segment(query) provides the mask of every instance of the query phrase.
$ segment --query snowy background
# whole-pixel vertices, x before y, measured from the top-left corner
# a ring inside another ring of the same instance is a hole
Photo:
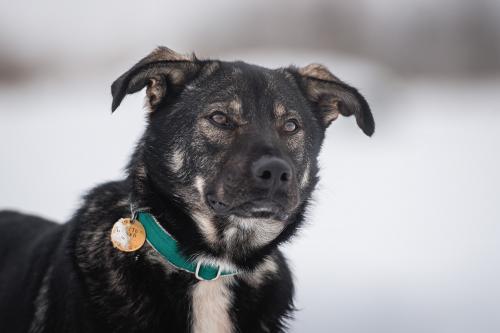
[[[143,93],[129,96],[115,114],[110,114],[110,83],[158,44],[183,52],[195,51],[201,57],[238,59],[273,67],[321,62],[328,66],[334,73],[360,89],[372,106],[377,126],[375,136],[367,139],[350,118],[340,119],[330,126],[321,156],[322,178],[305,229],[285,250],[296,276],[298,312],[290,332],[389,333],[488,333],[500,330],[500,3],[493,1],[433,1],[357,0],[346,3],[331,1],[261,1],[161,2],[91,1],[80,2],[54,1],[34,2],[0,0],[0,208],[18,209],[64,222],[79,205],[81,193],[102,182],[120,178],[133,146],[144,128]]]

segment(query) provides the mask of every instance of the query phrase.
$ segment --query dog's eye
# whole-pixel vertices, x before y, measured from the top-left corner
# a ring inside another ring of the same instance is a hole
[[[230,120],[228,116],[221,112],[215,112],[209,116],[209,120],[214,124],[219,127],[228,128],[232,128],[234,127],[234,123]]]
[[[220,113],[217,113],[213,115],[212,114],[211,119],[218,124],[223,125],[227,123],[227,118],[224,114]]]
[[[286,121],[284,125],[283,126],[283,130],[288,133],[295,133],[298,129],[299,128],[297,120],[293,119]]]

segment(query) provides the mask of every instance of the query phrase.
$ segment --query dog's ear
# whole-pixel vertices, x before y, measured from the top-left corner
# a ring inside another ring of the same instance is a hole
[[[111,90],[113,99],[112,104],[112,113],[116,110],[125,96],[139,91],[147,86],[146,94],[149,105],[152,111],[163,101],[168,97],[180,92],[187,82],[194,78],[198,72],[201,66],[194,54],[188,56],[179,54],[165,47],[159,47],[141,60],[128,71],[123,74],[112,83]]]
[[[313,103],[321,114],[320,118],[324,126],[328,127],[339,115],[348,116],[354,115],[358,125],[366,135],[370,136],[374,133],[375,125],[373,117],[368,104],[364,97],[354,88],[341,81],[328,70],[325,66],[318,64],[311,64],[302,68],[290,67],[288,69],[297,79],[300,87],[309,101]]]

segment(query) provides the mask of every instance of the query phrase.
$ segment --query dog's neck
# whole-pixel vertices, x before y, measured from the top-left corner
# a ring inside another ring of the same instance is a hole
[[[263,240],[261,244],[250,248],[238,249],[221,242],[209,242],[199,227],[199,222],[195,221],[192,213],[185,210],[186,204],[179,198],[162,190],[150,177],[144,165],[139,163],[135,165],[131,164],[129,171],[129,183],[131,187],[131,204],[133,209],[146,210],[154,215],[163,228],[177,240],[181,252],[188,257],[200,259],[233,270],[251,271],[261,264],[278,246],[282,242],[288,239],[296,229],[293,225],[301,222],[306,203],[298,211],[292,219],[291,223],[276,230],[275,237]],[[217,238],[226,239],[231,236],[228,230],[215,229]],[[246,238],[238,237],[233,241],[239,246],[244,246]],[[263,227],[272,228],[271,224],[263,223]],[[161,188],[169,188],[164,184]]]
[[[219,252],[209,247],[196,227],[195,221],[182,208],[182,203],[161,191],[145,178],[139,184],[134,184],[134,179],[129,177],[126,182],[112,183],[97,189],[87,198],[76,219],[82,222],[75,225],[77,233],[75,248],[76,260],[85,279],[85,284],[91,294],[96,296],[92,298],[92,305],[103,319],[109,322],[121,322],[125,328],[140,322],[146,332],[149,323],[156,320],[154,316],[158,308],[157,295],[167,295],[168,301],[162,299],[161,303],[165,311],[171,313],[170,307],[184,300],[180,306],[188,309],[191,305],[186,299],[185,294],[193,292],[193,286],[203,286],[209,284],[198,281],[194,275],[178,269],[169,264],[148,242],[135,254],[121,252],[110,245],[109,236],[112,224],[119,218],[126,216],[130,203],[137,204],[137,207],[147,207],[165,229],[178,241],[181,252],[188,257],[204,256],[219,259],[218,266],[227,257],[227,253]],[[280,272],[281,255],[277,249],[280,242],[289,238],[295,228],[286,228],[275,240],[251,253],[245,253],[228,263],[236,266],[238,274],[234,276],[222,277],[215,282],[222,287],[234,280],[257,289],[263,285],[269,276],[279,276]],[[212,295],[211,291],[197,290],[196,295],[201,297],[194,301],[197,313],[205,314],[207,307],[212,308],[212,301],[202,295]],[[120,305],[109,313],[109,302]],[[186,318],[177,318],[182,322],[188,322],[189,313],[186,309]],[[301,221],[302,216],[298,215],[295,221]],[[155,285],[154,292],[149,286]],[[123,322],[123,317],[131,319]],[[131,309],[135,315],[130,317]],[[197,320],[203,322],[203,316]],[[102,272],[109,272],[104,277]],[[150,282],[143,284],[144,279]],[[222,292],[216,295],[226,295]]]

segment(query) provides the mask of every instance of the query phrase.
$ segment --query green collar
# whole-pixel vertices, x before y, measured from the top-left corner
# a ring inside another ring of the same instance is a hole
[[[219,277],[237,274],[237,271],[223,271],[220,266],[218,267],[207,264],[202,264],[200,261],[196,262],[191,261],[181,254],[179,250],[177,241],[160,225],[154,216],[146,212],[137,212],[136,215],[137,219],[142,223],[146,232],[146,238],[149,244],[167,260],[173,265],[178,268],[189,272],[195,274],[196,278],[200,280],[215,280]]]

